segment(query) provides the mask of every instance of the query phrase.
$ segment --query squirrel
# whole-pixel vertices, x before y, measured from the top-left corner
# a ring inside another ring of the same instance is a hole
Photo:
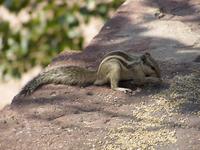
[[[17,96],[24,96],[29,95],[35,91],[39,87],[45,84],[49,84],[53,83],[55,84],[78,85],[82,86],[87,85],[103,85],[107,83],[111,83],[111,89],[119,91],[128,92],[133,91],[130,89],[118,87],[118,82],[125,80],[134,80],[140,84],[151,83],[160,83],[161,81],[160,70],[158,65],[154,59],[153,59],[149,53],[146,53],[140,56],[135,55],[120,51],[114,51],[109,53],[104,57],[99,66],[97,71],[90,70],[76,66],[64,66],[51,69],[43,72],[38,75],[26,84],[22,89]]]
[[[141,56],[139,56],[134,54],[130,54],[120,51],[114,51],[109,53],[108,53],[101,62],[98,69],[97,74],[97,78],[95,82],[94,81],[94,85],[102,85],[108,83],[109,81],[111,85],[111,89],[119,91],[123,91],[125,93],[133,91],[130,89],[118,87],[118,82],[122,80],[134,80],[134,82],[138,84],[155,83],[161,83],[161,73],[159,67],[157,63],[152,57],[150,53],[146,53]]]

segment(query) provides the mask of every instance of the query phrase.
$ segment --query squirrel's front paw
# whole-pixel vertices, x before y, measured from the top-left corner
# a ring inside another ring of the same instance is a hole
[[[131,89],[125,88],[118,88],[120,87],[116,88],[113,90],[124,92],[126,94],[132,94],[133,91]]]

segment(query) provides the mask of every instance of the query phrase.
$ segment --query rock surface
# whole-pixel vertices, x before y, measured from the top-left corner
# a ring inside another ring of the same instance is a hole
[[[159,63],[162,71],[162,75],[165,82],[162,86],[151,86],[141,87],[141,90],[136,90],[135,95],[128,95],[110,90],[108,86],[99,87],[91,86],[83,88],[73,86],[57,85],[47,85],[42,87],[28,97],[15,100],[16,103],[1,110],[0,119],[0,149],[26,150],[31,149],[81,150],[96,149],[100,150],[105,149],[109,150],[124,149],[157,149],[161,150],[176,149],[186,150],[190,149],[195,150],[199,149],[200,145],[200,76],[199,72],[200,66],[200,2],[196,0],[127,0],[117,11],[115,15],[106,23],[99,33],[85,49],[82,53],[64,52],[57,56],[47,68],[65,65],[76,65],[94,69],[97,67],[103,55],[113,50],[121,50],[129,52],[143,53],[147,51],[151,53]]]

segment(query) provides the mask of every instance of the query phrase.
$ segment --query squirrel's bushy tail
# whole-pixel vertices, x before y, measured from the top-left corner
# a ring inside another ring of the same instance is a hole
[[[19,93],[18,96],[23,96],[30,95],[34,91],[40,86],[49,82],[47,82],[48,72],[46,72],[41,74],[40,74],[35,77],[26,84]]]
[[[43,72],[34,78],[25,85],[19,93],[18,96],[24,96],[29,95],[35,91],[36,89],[42,85],[47,84],[53,83],[56,84],[77,85],[82,85],[91,84],[95,81],[96,77],[96,71],[92,71],[79,67],[74,66],[71,66],[67,67],[60,67],[56,68],[46,71]]]

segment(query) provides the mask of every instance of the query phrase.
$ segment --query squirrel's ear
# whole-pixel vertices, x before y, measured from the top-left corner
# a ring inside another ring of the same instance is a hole
[[[145,63],[146,59],[147,59],[145,54],[144,53],[141,57],[142,61],[144,61]]]
[[[141,57],[141,58],[145,63],[150,56],[151,58],[151,54],[149,52],[145,52]]]
[[[144,52],[146,53],[143,55],[150,56],[152,55],[148,52]]]

